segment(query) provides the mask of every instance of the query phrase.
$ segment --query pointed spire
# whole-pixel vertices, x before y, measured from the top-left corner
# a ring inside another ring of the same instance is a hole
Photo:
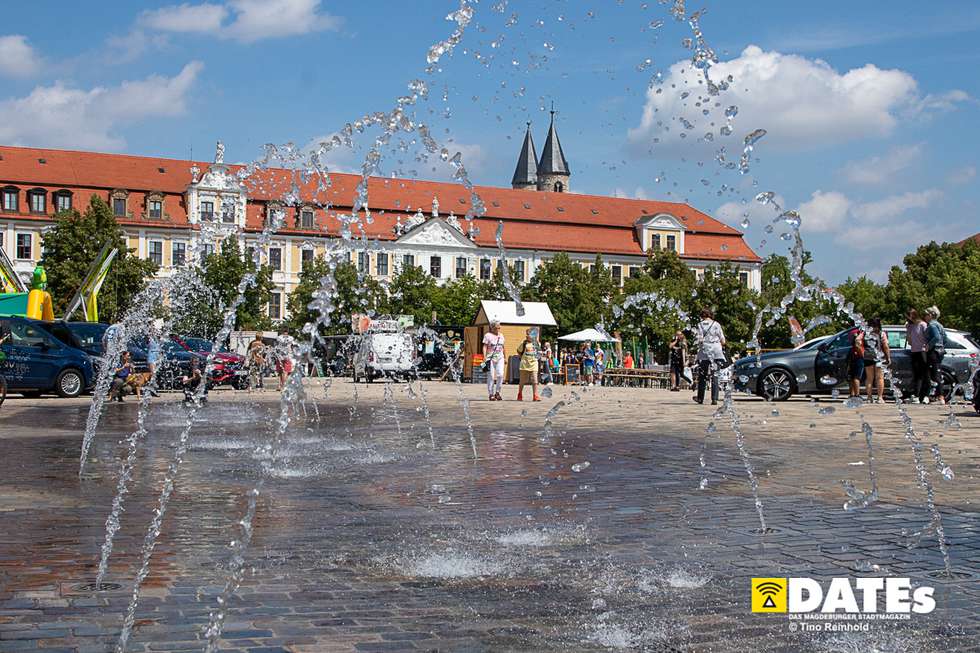
[[[538,177],[546,175],[559,175],[570,176],[570,171],[561,146],[555,127],[555,111],[552,107],[551,114],[551,122],[548,134],[536,172]]]
[[[531,122],[528,120],[526,133],[521,152],[512,180],[512,187],[516,189],[536,186],[536,179],[537,155],[530,129]]]

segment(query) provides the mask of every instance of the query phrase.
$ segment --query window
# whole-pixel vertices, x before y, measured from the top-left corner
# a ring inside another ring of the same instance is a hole
[[[676,235],[666,235],[666,247],[668,251],[675,252],[676,250]]]
[[[270,247],[268,251],[268,260],[269,266],[274,270],[279,272],[282,268],[282,250],[278,247]]]
[[[72,208],[72,192],[65,190],[56,192],[54,196],[55,204],[55,212],[70,211]]]
[[[201,220],[210,221],[214,219],[214,201],[202,201],[200,204],[200,216]]]
[[[410,254],[403,254],[402,260],[403,270],[415,266],[415,260],[414,255]]]
[[[637,266],[629,266],[629,278],[640,278],[641,268]]]
[[[369,254],[366,252],[362,251],[357,253],[357,268],[359,273],[365,274],[370,272],[370,261]]]
[[[467,275],[468,269],[468,260],[464,257],[457,257],[455,267],[455,274],[456,278],[461,278]]]
[[[492,273],[491,260],[488,258],[484,258],[480,260],[480,280],[487,280],[491,279]]]
[[[172,267],[183,267],[186,263],[186,243],[182,242],[172,242],[172,250],[171,263]]]
[[[223,200],[221,205],[222,211],[222,222],[228,224],[233,224],[236,220],[236,208],[234,200]]]
[[[651,237],[651,246],[650,246],[653,251],[661,251],[661,242],[659,234],[653,234]]]
[[[148,203],[148,214],[151,219],[161,219],[163,216],[163,203],[161,199],[151,199]]]
[[[389,272],[388,258],[388,254],[384,252],[379,252],[376,256],[377,276],[388,276]]]
[[[114,197],[112,201],[113,215],[117,217],[125,217],[127,214],[127,201],[125,197]]]
[[[739,278],[740,282],[743,287],[748,288],[749,286],[749,272],[739,272]]]
[[[2,210],[6,212],[19,212],[19,193],[17,187],[5,187],[2,192]]]
[[[305,229],[312,229],[314,226],[314,213],[312,209],[303,209],[300,214],[300,219],[301,227]]]
[[[215,246],[211,243],[207,243],[203,245],[202,253],[205,258],[214,254],[215,250]]]
[[[618,265],[612,265],[611,267],[612,277],[614,282],[617,286],[622,284],[622,266]]]
[[[907,344],[905,331],[896,331],[888,330],[886,332],[889,348],[894,350],[897,349],[905,349]]]
[[[28,192],[29,200],[29,205],[31,213],[40,214],[46,213],[46,192],[39,189],[37,190],[32,190]]]
[[[270,319],[277,320],[281,319],[282,299],[282,294],[279,292],[271,292],[268,307],[268,315]]]
[[[304,269],[313,262],[314,258],[314,249],[301,249],[301,268]]]
[[[441,278],[441,274],[442,270],[441,265],[441,256],[430,256],[430,274],[435,278]]]
[[[560,182],[555,182],[553,188],[554,192],[556,192],[560,193],[564,191],[564,185]]]
[[[11,343],[18,346],[37,346],[43,343],[50,344],[50,340],[44,331],[36,326],[25,321],[5,320],[5,325],[9,327]]]
[[[162,241],[148,241],[148,260],[149,260],[158,266],[163,266],[163,245]]]
[[[514,270],[516,278],[519,282],[523,282],[525,279],[525,262],[522,260],[518,260],[514,262]]]
[[[249,246],[245,248],[245,262],[248,264],[254,264],[255,258],[255,254],[256,250],[254,246]]]
[[[16,236],[16,258],[24,260],[33,260],[33,234],[27,233],[18,233]]]

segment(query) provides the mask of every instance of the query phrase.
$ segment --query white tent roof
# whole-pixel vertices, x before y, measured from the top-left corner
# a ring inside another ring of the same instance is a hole
[[[516,302],[508,301],[483,300],[475,324],[487,324],[494,321],[498,321],[502,324],[538,326],[558,326],[547,303],[541,302],[521,302],[524,309],[524,315],[517,315]]]
[[[577,332],[559,337],[558,340],[562,340],[578,342],[590,341],[597,342],[614,342],[619,340],[594,328],[589,328]]]

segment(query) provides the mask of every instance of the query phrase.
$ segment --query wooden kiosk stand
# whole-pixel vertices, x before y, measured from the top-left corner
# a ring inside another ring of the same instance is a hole
[[[478,367],[483,363],[482,342],[491,322],[496,321],[500,323],[500,333],[504,336],[505,380],[510,378],[509,362],[511,357],[517,354],[517,347],[524,340],[526,329],[534,327],[558,326],[547,304],[542,302],[521,302],[525,313],[518,316],[515,301],[504,301],[482,300],[472,326],[464,328],[464,378],[472,380],[483,373]]]

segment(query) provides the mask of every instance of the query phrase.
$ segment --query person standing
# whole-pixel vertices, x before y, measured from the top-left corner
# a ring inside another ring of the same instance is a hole
[[[628,349],[624,356],[623,363],[623,367],[626,369],[634,369],[634,360],[631,352]]]
[[[850,331],[849,336],[851,345],[848,360],[849,398],[860,397],[860,386],[861,382],[864,377],[865,367],[865,338],[864,331],[859,327],[855,327]]]
[[[595,353],[591,346],[591,342],[586,341],[583,345],[582,350],[582,356],[581,360],[582,364],[582,373],[584,381],[584,384],[589,386],[593,385],[593,378],[595,359]]]
[[[252,389],[263,389],[264,365],[265,365],[264,344],[260,333],[257,332],[254,338],[249,344],[247,350],[247,363],[249,370],[249,387]]]
[[[605,367],[606,355],[600,344],[597,343],[595,350],[595,357],[594,374],[595,384],[601,386],[603,383],[603,378]]]
[[[696,359],[698,364],[699,373],[697,387],[697,394],[694,399],[698,404],[703,404],[706,386],[709,379],[711,383],[711,404],[716,406],[719,392],[716,372],[725,364],[724,348],[726,341],[721,325],[713,319],[712,311],[704,308],[700,313],[701,320],[696,327],[696,339],[698,350]]]
[[[865,332],[864,341],[864,362],[867,398],[868,402],[872,402],[874,389],[877,384],[877,403],[882,403],[884,399],[884,367],[891,365],[890,351],[886,335],[882,330],[881,319],[876,317],[868,321],[869,330]]]
[[[679,391],[681,379],[683,378],[684,368],[688,355],[686,338],[682,331],[677,331],[669,347],[669,361],[670,369],[671,391]]]
[[[487,386],[490,401],[502,401],[501,393],[504,375],[504,348],[505,338],[500,332],[500,321],[492,321],[489,326],[489,332],[483,337],[483,354],[488,373],[487,380]]]
[[[926,359],[926,323],[921,319],[917,310],[912,308],[907,312],[906,335],[907,346],[910,352],[913,379],[911,391],[911,403],[926,403],[929,390],[929,384],[928,365]]]
[[[926,333],[926,360],[931,381],[930,385],[934,390],[930,389],[930,394],[934,393],[932,401],[941,405],[945,404],[945,391],[941,366],[942,361],[945,355],[945,328],[939,321],[940,311],[937,306],[931,306],[925,311]]]
[[[538,392],[538,344],[535,337],[535,329],[527,329],[525,338],[518,347],[517,352],[520,357],[519,378],[519,386],[517,396],[517,401],[523,401],[523,389],[525,385],[532,385],[532,401],[541,401]]]

